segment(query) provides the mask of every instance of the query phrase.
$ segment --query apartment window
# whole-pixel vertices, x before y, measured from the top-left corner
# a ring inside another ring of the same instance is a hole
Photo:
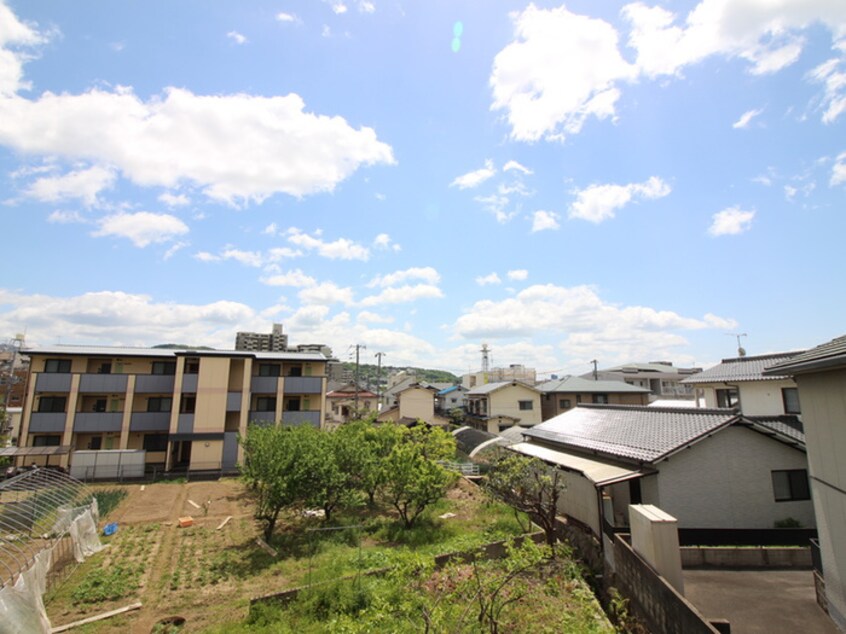
[[[152,363],[152,368],[151,373],[154,375],[174,375],[176,368],[176,362],[171,362],[157,361]]]
[[[281,366],[278,364],[259,364],[259,376],[264,377],[279,377],[281,374]]]
[[[569,399],[559,399],[559,408],[562,409],[567,409],[571,408],[571,400]]]
[[[184,374],[198,374],[199,370],[199,366],[200,362],[198,358],[188,358],[185,363],[185,367]]]
[[[265,412],[274,412],[276,409],[276,397],[256,397],[256,411]]]
[[[91,450],[100,450],[102,447],[102,436],[95,436],[90,439],[88,443],[87,448]]]
[[[292,412],[296,411],[300,411],[301,407],[300,406],[300,398],[287,398],[286,401],[286,411]]]
[[[293,366],[291,367],[290,367],[288,372],[288,376],[293,377],[298,377],[302,376],[302,367],[300,366]]]
[[[147,412],[170,412],[172,408],[172,397],[150,397],[147,401]]]
[[[807,500],[810,500],[810,490],[807,473],[806,469],[797,469],[795,470],[782,470],[772,471],[772,478],[775,502]]]
[[[593,403],[598,404],[607,404],[608,402],[608,395],[606,394],[594,394],[593,397]]]
[[[801,410],[800,406],[798,388],[782,388],[782,395],[784,407],[784,412],[787,414],[800,414]]]
[[[44,373],[70,373],[71,369],[71,361],[67,359],[48,359],[45,363]]]
[[[181,399],[180,413],[188,413],[192,414],[195,412],[196,404],[196,395],[183,395]]]
[[[43,413],[58,413],[65,412],[66,402],[66,397],[62,396],[45,396],[40,398],[38,412]]]
[[[529,400],[519,400],[518,403],[519,409],[524,411],[527,410],[533,410],[533,401]]]
[[[737,389],[732,388],[728,389],[716,389],[716,394],[717,406],[721,408],[731,408],[736,407],[739,403],[739,395]]]
[[[104,399],[95,399],[92,412],[102,413],[106,411],[107,403],[107,399],[103,398]]]
[[[61,435],[42,435],[38,436],[33,436],[33,447],[60,446]]]
[[[100,364],[97,370],[97,374],[110,374],[112,365],[111,362],[106,362]]]
[[[167,450],[168,440],[168,434],[145,434],[143,438],[143,449],[150,452],[163,452]]]

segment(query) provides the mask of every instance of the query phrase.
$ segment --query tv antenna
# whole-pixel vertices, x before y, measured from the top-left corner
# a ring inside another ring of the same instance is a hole
[[[745,357],[747,353],[745,349],[741,346],[741,337],[748,337],[747,333],[725,333],[729,336],[733,336],[736,337],[737,345],[738,346],[737,351],[738,357]]]

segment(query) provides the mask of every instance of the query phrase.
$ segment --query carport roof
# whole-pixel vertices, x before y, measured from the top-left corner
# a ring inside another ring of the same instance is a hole
[[[70,453],[72,446],[51,446],[33,447],[29,446],[27,447],[9,447],[0,449],[0,456],[39,456],[62,455]]]
[[[595,458],[590,458],[556,450],[532,443],[522,442],[511,446],[510,449],[525,455],[538,458],[544,461],[571,471],[579,472],[598,486],[607,485],[643,476],[653,471],[637,467],[623,466]]]

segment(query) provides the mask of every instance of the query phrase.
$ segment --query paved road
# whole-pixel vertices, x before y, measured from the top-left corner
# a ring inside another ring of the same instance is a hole
[[[732,634],[806,634],[839,634],[837,629],[816,602],[812,571],[778,571],[684,570],[685,597],[694,604],[706,618],[715,619],[723,618],[730,621]]]

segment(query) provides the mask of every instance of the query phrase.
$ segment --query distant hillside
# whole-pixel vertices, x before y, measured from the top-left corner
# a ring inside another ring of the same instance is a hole
[[[457,376],[449,372],[441,370],[410,367],[405,367],[387,366],[383,365],[381,369],[382,383],[386,381],[387,377],[396,372],[405,371],[410,374],[416,375],[420,381],[431,383],[457,383],[461,381]],[[359,364],[359,380],[362,385],[376,385],[378,374],[378,366],[374,364]],[[353,376],[355,369],[355,363],[343,362],[344,369]]]

